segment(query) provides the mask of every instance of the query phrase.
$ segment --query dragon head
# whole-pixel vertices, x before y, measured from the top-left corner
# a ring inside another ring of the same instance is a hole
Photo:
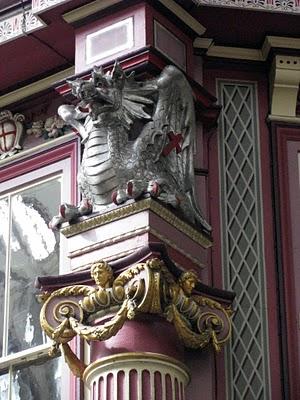
[[[134,78],[134,74],[126,75],[119,63],[115,62],[113,69],[105,73],[101,67],[94,67],[89,80],[79,78],[73,81],[67,81],[71,88],[72,94],[80,100],[80,106],[86,107],[88,105],[92,105],[98,116],[102,113],[116,111],[120,114],[119,118],[123,120],[125,127],[129,128],[135,118],[139,118],[150,119],[151,117],[148,113],[144,111],[144,107],[154,103],[150,98],[151,94],[157,90],[156,85],[144,84],[141,82],[136,82]]]

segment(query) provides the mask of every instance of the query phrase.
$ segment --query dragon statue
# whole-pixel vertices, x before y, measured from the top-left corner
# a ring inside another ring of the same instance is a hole
[[[63,120],[78,131],[84,144],[84,151],[78,181],[84,199],[78,208],[65,204],[60,207],[60,216],[54,218],[51,223],[52,228],[58,227],[62,222],[71,220],[94,211],[99,211],[113,203],[120,204],[130,199],[137,199],[142,196],[149,195],[180,210],[184,217],[208,233],[212,230],[204,218],[195,201],[193,156],[195,151],[195,116],[192,90],[182,72],[174,66],[167,66],[157,78],[140,82],[136,80],[133,73],[127,75],[116,61],[112,71],[104,73],[101,67],[94,67],[90,80],[78,79],[68,82],[75,97],[79,99],[78,105],[61,105],[57,112]]]

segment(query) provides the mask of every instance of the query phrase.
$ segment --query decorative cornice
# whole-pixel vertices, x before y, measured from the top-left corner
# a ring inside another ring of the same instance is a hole
[[[8,105],[14,103],[51,87],[55,83],[64,79],[72,75],[74,75],[75,71],[74,67],[69,68],[32,83],[14,91],[8,93],[0,97],[0,108],[6,107]]]
[[[149,210],[153,212],[169,223],[180,231],[185,234],[197,243],[201,244],[204,248],[208,248],[212,246],[212,241],[205,235],[193,227],[176,216],[166,208],[150,198],[142,200],[123,206],[119,207],[107,212],[93,216],[77,223],[62,228],[61,232],[64,236],[69,237],[76,235],[111,222],[145,210]]]
[[[233,8],[246,9],[254,11],[267,11],[271,12],[292,13],[300,14],[300,8],[298,0],[284,0],[286,1],[278,0],[193,0],[193,2],[200,6],[200,5],[224,7]]]
[[[202,50],[207,56],[211,57],[241,60],[261,62],[264,62],[268,59],[271,49],[283,49],[299,51],[300,52],[300,38],[270,36],[266,36],[263,44],[261,49],[247,48],[234,47],[228,46],[219,46],[214,44],[213,39],[207,38],[195,38],[193,45],[194,49]]]
[[[290,117],[274,115],[270,114],[268,117],[268,121],[271,122],[282,122],[292,124],[300,125],[300,117]]]
[[[96,0],[94,1],[89,3],[83,6],[77,8],[62,15],[62,17],[66,22],[71,24],[72,23],[79,21],[105,9],[111,6],[122,2],[122,0]]]
[[[38,29],[42,28],[47,25],[39,18],[33,14],[31,9],[24,10],[19,8],[16,13],[5,18],[0,21],[0,45],[15,39],[23,36]]]
[[[128,232],[117,235],[112,238],[107,239],[103,241],[94,243],[91,245],[89,245],[78,250],[76,250],[69,252],[69,258],[72,258],[80,256],[90,252],[104,248],[108,246],[113,245],[137,236],[150,232],[150,230],[149,226],[145,226],[137,229],[129,230],[128,231]],[[83,267],[85,266],[81,266],[77,268],[76,269],[76,270],[85,268]],[[106,257],[105,260],[107,261]]]
[[[267,59],[271,49],[281,49],[296,50],[300,52],[300,38],[287,37],[273,36],[266,36],[261,50],[265,59]]]
[[[111,6],[122,2],[122,0],[97,0],[71,11],[67,13],[62,16],[65,21],[69,23],[73,23],[81,20],[95,13],[103,10]],[[158,0],[160,3],[175,15],[186,25],[198,35],[202,35],[207,29],[173,0]]]
[[[235,47],[217,46],[214,45],[207,49],[207,56],[214,57],[226,58],[242,60],[261,61],[265,61],[261,50]]]
[[[61,4],[68,2],[72,0],[32,0],[32,12],[35,14],[45,11],[54,7]]]
[[[185,250],[178,246],[175,242],[161,234],[155,229],[154,228],[150,228],[149,232],[159,239],[164,243],[165,243],[169,246],[177,251],[182,254],[196,265],[203,269],[206,268],[206,265],[202,264],[199,260],[194,257],[189,253]],[[176,264],[173,259],[174,264],[178,267],[178,264]]]
[[[153,234],[157,238],[175,250],[182,254],[187,258],[194,264],[203,269],[207,266],[202,263],[198,259],[194,257],[184,249],[179,246],[172,240],[163,235],[153,228],[148,226],[143,227],[138,229],[131,230],[125,234],[123,233],[114,237],[85,247],[78,250],[73,251],[69,253],[69,258],[73,258],[78,257],[91,252],[92,251],[98,250],[106,247],[143,234],[148,233]],[[81,265],[73,269],[73,271],[77,271],[86,269],[90,264]],[[107,262],[122,257],[118,254],[111,257],[106,257],[104,258]],[[137,249],[131,249],[126,252],[122,252],[122,256],[127,255],[131,253]]]
[[[206,30],[206,28],[201,24],[173,0],[160,0],[158,1],[162,4],[181,20],[183,22],[191,29],[200,36],[204,34]]]

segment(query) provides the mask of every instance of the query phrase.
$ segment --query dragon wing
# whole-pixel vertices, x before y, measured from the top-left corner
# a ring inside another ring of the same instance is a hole
[[[211,231],[211,227],[204,219],[201,212],[196,203],[194,191],[194,166],[193,159],[195,151],[195,119],[194,102],[191,88],[184,75],[180,70],[173,66],[167,66],[156,80],[158,95],[156,106],[152,119],[145,127],[138,140],[140,145],[139,150],[144,152],[156,162],[162,163],[165,170],[167,170],[168,177],[176,191],[186,199],[187,214],[190,214],[192,219],[199,222],[205,230]]]
[[[157,142],[157,154],[166,159],[166,163],[171,174],[175,177],[180,187],[183,192],[188,192],[192,190],[194,177],[193,157],[195,148],[195,123],[194,102],[191,89],[183,73],[175,67],[167,66],[157,80],[157,84],[159,93],[157,105],[153,120],[156,126],[163,134],[161,140]]]

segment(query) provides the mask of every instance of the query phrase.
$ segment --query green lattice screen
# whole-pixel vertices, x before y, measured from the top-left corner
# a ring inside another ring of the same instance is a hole
[[[227,352],[228,390],[228,400],[269,400],[269,382],[267,329],[263,248],[262,221],[262,207],[260,195],[260,180],[258,130],[256,96],[256,85],[249,83],[241,83],[220,81],[218,84],[219,100],[223,107],[220,124],[220,154],[222,233],[223,259],[225,287],[236,292],[236,313],[233,319],[233,331],[232,340]]]

